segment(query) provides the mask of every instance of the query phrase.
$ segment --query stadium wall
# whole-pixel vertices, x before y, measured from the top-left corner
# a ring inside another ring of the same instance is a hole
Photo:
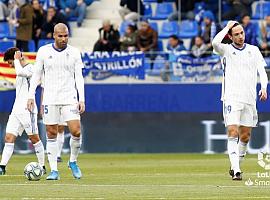
[[[221,84],[110,84],[97,84],[95,85],[86,85],[86,104],[87,112],[82,115],[83,147],[83,152],[204,152],[208,153],[225,151],[226,140],[225,130],[222,118],[222,105],[220,99]],[[251,152],[265,147],[270,146],[270,100],[265,103],[258,102],[259,119],[260,123],[253,133],[252,142],[249,148]],[[0,92],[0,136],[4,137],[5,127],[15,94],[14,91]],[[26,142],[26,138],[22,137],[15,147],[18,149],[28,149],[32,147]],[[45,140],[45,131],[44,126],[40,123],[39,125],[43,140]],[[3,141],[0,147],[2,150]]]

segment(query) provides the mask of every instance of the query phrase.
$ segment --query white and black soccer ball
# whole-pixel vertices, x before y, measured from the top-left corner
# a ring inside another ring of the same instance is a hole
[[[24,169],[24,174],[27,179],[31,181],[36,181],[40,180],[41,176],[43,175],[43,171],[42,168],[39,163],[35,162],[31,162],[27,164]]]

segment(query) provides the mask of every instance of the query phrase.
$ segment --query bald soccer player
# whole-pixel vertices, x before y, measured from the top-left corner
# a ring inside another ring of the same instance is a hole
[[[84,80],[82,74],[82,68],[84,67],[79,50],[69,45],[68,46],[69,31],[67,26],[63,23],[55,24],[53,38],[54,36],[54,43],[43,46],[38,50],[34,69],[34,73],[30,83],[29,96],[27,106],[30,111],[34,108],[35,102],[35,91],[37,86],[40,82],[42,75],[44,74],[43,88],[44,88],[43,98],[44,116],[43,121],[46,126],[47,136],[47,149],[48,159],[51,171],[46,180],[59,180],[60,178],[57,166],[57,154],[58,150],[57,139],[57,127],[61,120],[61,115],[64,121],[66,122],[71,133],[70,144],[70,157],[68,165],[72,172],[74,178],[79,179],[83,176],[77,164],[77,158],[80,150],[81,142],[80,143],[81,134],[80,115],[85,111],[84,84]]]

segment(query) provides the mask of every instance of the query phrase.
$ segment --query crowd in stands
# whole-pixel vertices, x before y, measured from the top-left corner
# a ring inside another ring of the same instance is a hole
[[[180,6],[178,0],[167,1],[174,5],[174,9],[168,14],[157,17],[149,14],[149,9],[150,1],[144,0],[119,0],[120,9],[119,14],[126,25],[123,32],[108,20],[104,20],[102,26],[99,30],[99,37],[94,46],[92,51],[143,51],[150,60],[154,60],[158,51],[174,52],[189,52],[192,57],[196,58],[205,57],[211,55],[212,49],[211,42],[216,34],[221,30],[228,20],[237,20],[242,23],[246,34],[246,42],[250,44],[257,45],[263,52],[263,56],[270,56],[270,8],[264,19],[254,20],[251,15],[251,6],[256,0],[222,0],[223,6],[222,10],[221,23],[218,23],[218,4],[216,0],[190,0],[186,1],[182,0]],[[33,0],[29,2],[26,0],[0,0],[0,21],[4,21],[8,22],[12,30],[16,29],[16,45],[24,51],[28,51],[28,47],[27,42],[32,39],[37,47],[39,39],[51,39],[53,36],[53,29],[54,25],[60,22],[67,24],[69,20],[75,19],[79,28],[81,26],[86,15],[87,8],[94,0],[39,0]],[[156,20],[167,22],[175,22],[179,28],[173,33],[169,35],[162,35],[154,22]],[[190,37],[179,34],[184,27],[180,26],[179,17],[182,21],[195,22],[196,26],[195,34]],[[165,37],[167,43],[165,49],[160,48],[160,41]],[[156,0],[157,7],[162,4],[168,2],[165,0]],[[183,41],[188,37],[191,41],[188,47]],[[225,38],[223,42],[230,43],[229,38]],[[178,11],[181,7],[181,12]]]
[[[39,39],[53,39],[53,29],[55,24],[60,23],[66,23],[69,27],[68,20],[77,20],[77,26],[81,27],[84,19],[86,15],[86,7],[90,5],[94,1],[92,0],[43,0],[40,3],[39,0],[32,0],[31,2],[27,0],[0,0],[0,22],[8,22],[10,29],[10,36],[14,35],[16,42],[16,46],[23,51],[29,51],[29,47],[28,44],[29,40],[34,40],[36,49],[38,44]]]
[[[196,35],[191,38],[191,42],[189,46],[185,46],[182,41],[186,39],[181,37],[179,34],[172,34],[166,37],[167,45],[165,51],[170,52],[189,52],[190,57],[198,58],[210,56],[213,49],[211,43],[214,37],[226,24],[228,20],[237,20],[243,25],[246,35],[246,43],[258,46],[263,52],[263,56],[270,56],[269,52],[270,48],[270,12],[261,20],[253,20],[252,17],[251,5],[256,0],[224,0],[222,1],[224,9],[221,17],[222,23],[218,23],[218,1],[214,0],[209,0],[169,1],[174,3],[175,9],[165,19],[152,17],[147,16],[146,11],[148,1],[139,0],[139,2],[132,0],[120,0],[120,8],[119,13],[124,23],[128,22],[125,32],[122,34],[117,33],[117,35],[121,35],[117,43],[115,40],[115,36],[113,43],[116,44],[113,50],[129,51],[133,51],[137,50],[145,52],[148,57],[152,60],[155,58],[154,52],[160,51],[158,45],[158,41],[163,38],[156,29],[158,29],[151,25],[153,21],[162,19],[164,23],[168,21],[171,22],[180,20],[195,21],[198,26],[198,31]],[[167,2],[166,0],[156,0],[155,3],[160,4]],[[230,43],[230,39],[226,36],[223,41],[225,43]],[[103,48],[102,51],[111,51],[111,48]],[[119,32],[115,27],[114,31]],[[94,51],[100,49],[94,48]],[[177,4],[181,1],[181,5]],[[181,12],[179,12],[179,8],[181,8]]]

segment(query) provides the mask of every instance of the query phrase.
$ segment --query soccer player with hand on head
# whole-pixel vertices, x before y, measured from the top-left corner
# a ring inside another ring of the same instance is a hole
[[[12,155],[14,150],[14,145],[16,138],[22,134],[24,130],[27,134],[34,147],[38,161],[41,167],[43,167],[43,173],[46,173],[44,162],[45,158],[44,153],[44,147],[40,139],[38,134],[37,117],[37,109],[36,105],[30,112],[27,108],[28,92],[29,87],[31,78],[33,73],[33,65],[27,62],[25,58],[19,50],[18,48],[14,47],[7,50],[4,54],[4,61],[9,63],[13,67],[15,68],[16,74],[16,98],[13,106],[12,111],[9,117],[6,129],[5,141],[5,145],[2,154],[0,165],[0,175],[4,175],[6,172],[6,166]]]
[[[245,33],[243,28],[237,21],[229,21],[226,27],[216,35],[212,42],[215,53],[216,52],[222,57],[221,61],[224,73],[223,77],[222,88],[223,113],[225,125],[227,129],[228,139],[227,148],[231,165],[229,172],[233,180],[242,180],[242,173],[240,167],[240,163],[246,154],[247,149],[247,145],[250,139],[251,132],[253,127],[256,127],[258,120],[256,105],[257,94],[256,90],[257,82],[257,73],[260,76],[261,88],[259,92],[259,99],[263,101],[267,100],[267,90],[268,78],[264,67],[267,66],[262,54],[256,46],[245,43]],[[233,43],[230,44],[223,44],[222,41],[227,34]]]
[[[37,53],[33,77],[30,84],[29,95],[27,106],[29,110],[32,110],[35,103],[35,90],[40,81],[43,74],[44,74],[44,79],[43,86],[44,90],[43,99],[44,112],[43,121],[46,126],[47,136],[47,152],[49,164],[50,164],[51,172],[47,178],[47,180],[57,180],[60,178],[57,166],[57,139],[58,125],[61,120],[61,116],[63,117],[63,121],[67,122],[68,127],[71,133],[70,144],[70,158],[68,164],[69,167],[72,171],[74,178],[79,179],[82,177],[81,171],[77,164],[77,159],[81,145],[81,132],[80,115],[85,111],[84,86],[84,80],[82,74],[82,68],[84,67],[79,50],[67,44],[68,43],[69,31],[67,26],[62,23],[55,24],[53,36],[54,38],[54,43],[40,47]]]

